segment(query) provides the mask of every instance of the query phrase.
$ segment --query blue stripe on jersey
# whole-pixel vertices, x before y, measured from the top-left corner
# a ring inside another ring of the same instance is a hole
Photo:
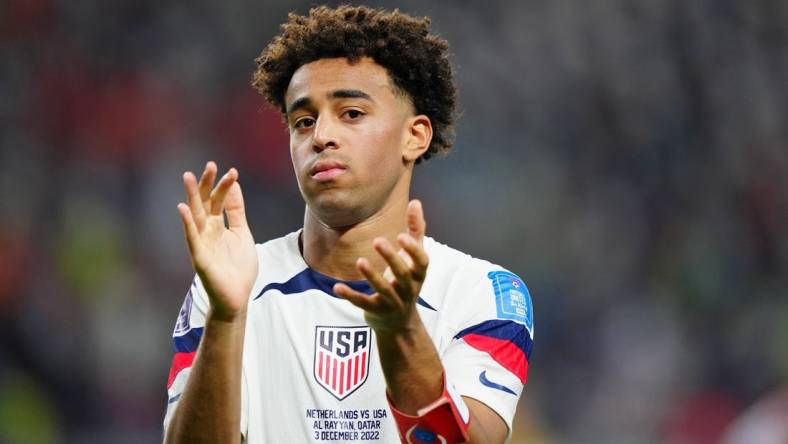
[[[343,283],[355,290],[370,295],[374,293],[375,291],[366,280],[356,281],[346,281],[338,280],[315,271],[310,268],[307,268],[284,283],[268,283],[254,299],[255,300],[263,296],[263,294],[270,290],[277,290],[284,294],[292,294],[301,293],[311,289],[318,290],[334,298],[340,298],[334,294],[333,288],[336,283]],[[417,303],[426,308],[434,311],[438,311],[430,305],[419,296]]]
[[[459,339],[468,334],[476,334],[493,338],[511,341],[513,343],[525,353],[527,359],[530,359],[533,343],[530,335],[523,324],[509,320],[489,320],[461,330],[454,338]]]
[[[191,328],[186,334],[179,336],[173,336],[173,346],[175,352],[189,353],[197,350],[203,331],[203,327]]]

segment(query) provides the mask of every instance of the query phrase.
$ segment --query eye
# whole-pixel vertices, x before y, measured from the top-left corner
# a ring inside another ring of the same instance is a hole
[[[345,111],[344,115],[348,117],[349,119],[354,120],[355,120],[363,116],[365,114],[361,111],[356,109],[351,109],[346,111]]]
[[[293,125],[295,129],[301,129],[308,128],[314,125],[316,120],[311,117],[303,117],[298,119],[297,119]]]

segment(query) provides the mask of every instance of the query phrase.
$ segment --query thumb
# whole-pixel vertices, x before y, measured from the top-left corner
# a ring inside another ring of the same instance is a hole
[[[410,201],[407,210],[407,222],[409,234],[420,243],[422,241],[426,231],[426,222],[424,218],[423,210],[421,202],[416,199]]]

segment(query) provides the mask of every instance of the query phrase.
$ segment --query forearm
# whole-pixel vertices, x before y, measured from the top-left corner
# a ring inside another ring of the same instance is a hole
[[[421,320],[417,319],[409,327],[392,331],[376,331],[376,335],[381,364],[390,397],[398,410],[414,416],[418,410],[431,403],[440,397],[443,391],[442,380],[443,368],[437,352]]]
[[[245,312],[230,320],[220,320],[209,314],[202,339],[187,382],[177,408],[166,432],[165,443],[240,443],[241,387],[243,346],[246,320]]]
[[[443,379],[445,372],[436,349],[420,320],[411,327],[404,330],[376,332],[377,343],[382,367],[390,397],[397,409],[409,415],[416,415],[418,410],[437,400],[443,394]],[[473,399],[464,398],[471,413],[471,421],[467,431],[469,439],[467,443],[502,443],[506,435],[506,427],[501,418],[484,404]]]

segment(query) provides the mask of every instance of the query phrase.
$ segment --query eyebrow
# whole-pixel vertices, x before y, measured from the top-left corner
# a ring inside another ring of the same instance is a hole
[[[331,98],[358,98],[374,102],[371,96],[361,90],[351,89],[341,89],[339,90],[335,90],[327,95]],[[298,110],[307,107],[311,105],[312,101],[309,97],[302,97],[295,100],[287,109],[287,114],[289,115]]]
[[[368,94],[360,90],[346,89],[341,90],[337,90],[333,92],[330,96],[334,98],[359,98],[375,102]]]
[[[311,99],[308,97],[302,97],[297,99],[291,104],[287,110],[287,115],[289,116],[294,112],[302,108],[308,107],[311,103]]]

